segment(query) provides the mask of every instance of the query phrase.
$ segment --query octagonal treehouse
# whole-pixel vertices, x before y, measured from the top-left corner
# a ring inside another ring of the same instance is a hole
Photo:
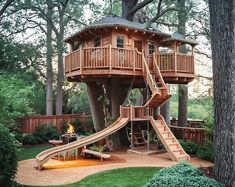
[[[151,74],[155,71],[153,64],[154,58],[166,83],[187,83],[193,80],[195,75],[194,66],[194,48],[197,43],[195,41],[184,39],[182,35],[176,34],[170,35],[162,32],[155,28],[149,27],[151,28],[146,29],[144,24],[136,23],[117,17],[107,17],[100,20],[67,38],[65,40],[69,45],[69,53],[65,58],[65,72],[66,78],[70,81],[87,82],[95,78],[116,77],[122,79],[121,84],[129,84],[133,77],[136,76],[134,85],[143,82],[143,73],[145,70],[142,54],[146,60]],[[192,47],[188,53],[180,53],[179,49],[182,44],[187,44]]]

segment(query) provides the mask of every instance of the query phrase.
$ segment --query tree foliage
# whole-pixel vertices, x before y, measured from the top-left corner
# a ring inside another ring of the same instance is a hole
[[[7,186],[5,187],[11,186],[12,183],[15,177],[17,170],[17,165],[18,167],[17,161],[17,157],[16,152],[17,154],[19,144],[17,142],[14,137],[4,125],[0,124],[0,168],[0,186]]]

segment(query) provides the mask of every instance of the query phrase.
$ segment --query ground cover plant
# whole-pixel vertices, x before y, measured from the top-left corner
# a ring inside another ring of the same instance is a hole
[[[191,165],[187,163],[181,163],[168,168],[166,168],[162,169],[154,175],[144,187],[195,187],[226,187],[213,179],[211,179],[203,175],[203,172],[195,168]]]

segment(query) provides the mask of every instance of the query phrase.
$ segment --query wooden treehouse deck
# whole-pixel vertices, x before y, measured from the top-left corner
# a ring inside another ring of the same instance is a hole
[[[70,81],[85,81],[91,79],[95,77],[121,77],[133,79],[133,76],[139,77],[143,77],[143,73],[146,69],[143,63],[142,52],[138,52],[135,48],[135,50],[130,49],[113,47],[111,45],[107,47],[96,47],[84,48],[73,51],[65,57],[65,72],[66,78]],[[154,58],[155,59],[163,78],[166,83],[187,83],[193,80],[195,75],[194,68],[194,55],[190,55],[178,53],[154,53],[151,55],[147,55],[143,53],[149,67],[150,73],[153,73],[155,70],[153,63]]]

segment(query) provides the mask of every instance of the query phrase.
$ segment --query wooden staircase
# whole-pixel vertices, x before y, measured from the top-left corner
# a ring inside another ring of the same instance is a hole
[[[190,160],[190,156],[186,153],[170,129],[167,125],[164,119],[161,115],[158,115],[158,119],[156,121],[151,115],[150,120],[150,122],[159,138],[166,149],[168,153],[170,153],[172,160],[177,161],[177,162],[183,160]]]
[[[154,58],[153,62],[154,66],[154,71],[155,75],[153,76],[150,72],[148,65],[144,56],[143,54],[142,56],[144,64],[145,70],[143,73],[144,78],[148,85],[150,90],[151,90],[152,94],[149,100],[145,103],[144,107],[147,108],[152,108],[159,107],[171,97],[171,94],[169,93],[168,88],[163,79],[155,58]],[[172,160],[177,161],[186,160],[190,160],[190,156],[186,153],[167,125],[164,119],[161,115],[158,115],[158,119],[156,121],[150,114],[149,118],[150,122],[161,141],[168,153],[170,153]],[[156,78],[159,82],[160,87],[156,84]]]

